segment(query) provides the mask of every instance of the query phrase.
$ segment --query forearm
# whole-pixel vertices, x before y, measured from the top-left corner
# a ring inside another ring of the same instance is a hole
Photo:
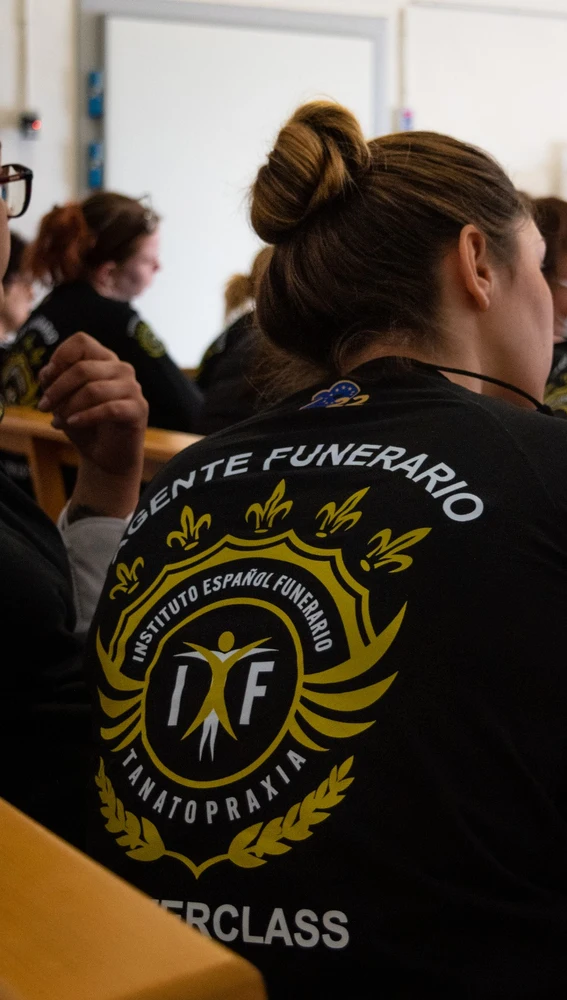
[[[140,456],[135,465],[126,472],[118,474],[107,472],[88,460],[82,460],[78,471],[76,483],[68,507],[68,517],[69,523],[86,516],[99,516],[122,519],[129,516],[138,504],[144,456]]]
[[[43,395],[37,406],[40,410],[53,412],[53,425],[65,431],[80,454],[81,461],[68,511],[70,523],[90,515],[121,519],[131,514],[138,502],[144,458],[144,435],[147,424],[148,405],[143,396],[132,366],[121,361],[92,337],[79,332],[59,346],[48,365],[40,373]]]
[[[138,504],[143,458],[142,453],[129,469],[121,474],[109,473],[91,461],[83,459],[79,467],[76,483],[70,500],[59,522],[71,569],[76,613],[76,632],[81,633],[88,630],[110,565],[131,515]]]
[[[58,524],[67,552],[71,572],[76,619],[75,633],[86,633],[89,627],[110,565],[129,521],[129,517],[123,518],[86,516],[74,523],[69,523],[68,506],[61,514]]]

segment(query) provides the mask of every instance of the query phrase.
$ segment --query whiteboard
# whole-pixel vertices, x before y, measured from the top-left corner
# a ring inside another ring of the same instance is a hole
[[[107,17],[105,37],[106,94],[105,115],[105,188],[138,197],[149,193],[154,208],[162,217],[162,270],[151,289],[136,304],[181,367],[194,367],[209,343],[223,329],[223,287],[232,273],[247,271],[260,243],[248,224],[247,192],[281,125],[301,101],[320,96],[333,97],[353,110],[369,136],[374,115],[374,47],[372,41],[362,38],[143,19]]]
[[[410,7],[407,13],[406,58],[407,104],[414,110],[415,128],[444,132],[484,148],[501,162],[519,188],[535,195],[562,192],[567,136],[567,114],[565,108],[567,89],[567,20],[548,16]]]

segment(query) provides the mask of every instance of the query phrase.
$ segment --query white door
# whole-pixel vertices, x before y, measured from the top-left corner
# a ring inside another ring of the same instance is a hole
[[[182,22],[109,17],[106,21],[105,187],[134,196],[150,194],[154,208],[163,216],[163,271],[137,305],[181,366],[194,366],[223,325],[223,286],[232,273],[247,271],[259,244],[247,221],[247,191],[281,124],[300,102],[318,96],[331,96],[355,111],[368,135],[374,118],[374,47],[371,40],[288,31],[205,25]]]

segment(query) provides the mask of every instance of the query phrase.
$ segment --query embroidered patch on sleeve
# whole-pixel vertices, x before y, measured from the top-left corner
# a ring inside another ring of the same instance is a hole
[[[135,327],[133,334],[134,338],[144,352],[148,354],[151,358],[160,358],[166,354],[166,350],[164,345],[144,321],[140,320]]]

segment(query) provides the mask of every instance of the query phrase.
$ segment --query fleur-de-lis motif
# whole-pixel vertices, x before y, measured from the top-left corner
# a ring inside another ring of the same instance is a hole
[[[372,565],[374,569],[387,564],[398,564],[397,568],[389,569],[388,573],[394,573],[402,571],[410,567],[413,562],[413,558],[405,554],[401,554],[404,550],[423,540],[430,532],[432,528],[421,528],[405,533],[392,541],[392,533],[390,529],[385,529],[372,536],[368,543],[370,547],[366,559],[361,560],[361,566],[366,572],[371,570],[370,560],[378,556],[378,560]]]
[[[265,533],[271,529],[276,518],[281,516],[283,518],[287,516],[292,508],[293,504],[292,500],[284,501],[283,500],[285,494],[286,484],[283,478],[276,487],[268,500],[263,506],[259,503],[252,504],[248,509],[245,516],[247,523],[251,518],[255,518],[255,534]]]
[[[119,582],[114,586],[110,592],[110,599],[115,599],[117,592],[123,592],[127,594],[133,593],[139,585],[138,574],[138,570],[144,566],[144,561],[142,557],[138,557],[129,569],[125,563],[118,563],[116,570],[116,575]]]
[[[174,541],[179,543],[183,547],[186,552],[198,545],[201,531],[211,527],[212,519],[210,514],[204,514],[196,520],[192,508],[186,504],[182,511],[180,520],[181,530],[170,532],[167,538],[167,543],[168,547],[172,547]]]
[[[353,494],[339,507],[332,501],[325,505],[317,512],[316,519],[322,518],[320,529],[317,533],[317,537],[324,537],[341,529],[346,531],[353,527],[361,519],[362,511],[355,509],[359,501],[365,496],[369,488],[365,488]]]

